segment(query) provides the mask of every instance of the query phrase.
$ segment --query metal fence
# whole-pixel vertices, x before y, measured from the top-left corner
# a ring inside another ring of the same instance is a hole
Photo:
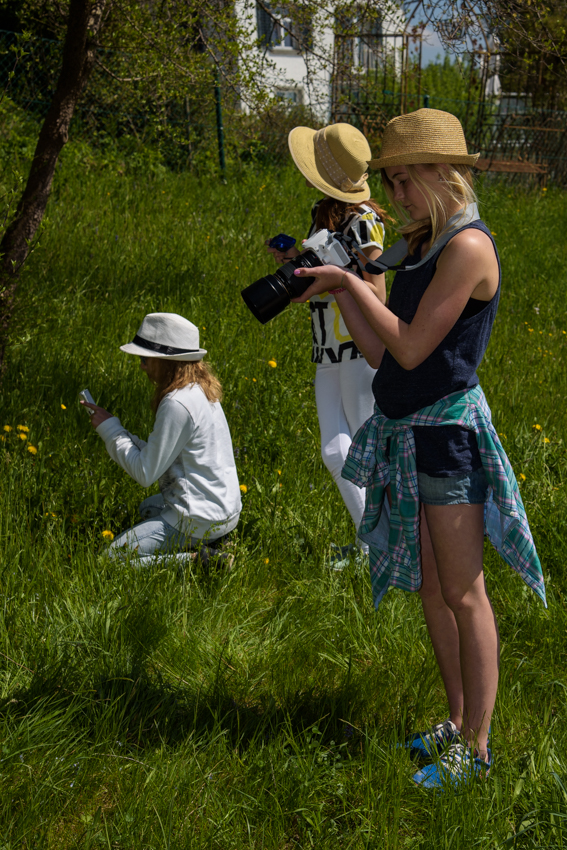
[[[554,61],[543,54],[508,54],[491,50],[476,50],[464,57],[459,66],[460,79],[454,70],[445,79],[445,86],[434,85],[421,61],[421,38],[419,34],[388,34],[381,36],[374,35],[367,41],[367,49],[374,48],[374,59],[352,72],[352,41],[336,38],[336,73],[333,82],[332,120],[353,122],[368,136],[374,149],[378,148],[385,125],[394,116],[423,107],[438,108],[455,114],[461,121],[470,150],[481,154],[479,164],[482,169],[508,174],[517,178],[527,177],[567,184],[567,112],[563,107],[566,96],[557,82],[561,79]],[[446,96],[438,91],[446,87],[449,80],[460,96]]]

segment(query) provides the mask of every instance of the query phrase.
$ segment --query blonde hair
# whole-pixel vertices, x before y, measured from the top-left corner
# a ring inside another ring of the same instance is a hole
[[[407,171],[410,180],[422,191],[429,210],[429,217],[416,221],[409,220],[405,209],[394,200],[394,188],[384,169],[381,170],[382,180],[386,194],[400,218],[408,222],[398,230],[407,240],[410,253],[414,253],[420,242],[430,236],[432,244],[441,233],[451,215],[447,207],[446,198],[463,205],[463,218],[467,205],[477,202],[470,166],[460,164],[424,165],[420,167],[439,171],[442,175],[439,186],[443,188],[443,192],[435,192],[435,185],[423,179],[415,165],[408,164],[403,166]]]
[[[155,392],[151,402],[151,409],[155,413],[160,403],[167,394],[175,390],[190,385],[198,384],[205,394],[210,403],[222,400],[222,388],[220,382],[213,372],[209,364],[202,361],[191,362],[183,361],[176,361],[154,358],[154,369],[153,380],[156,386]]]

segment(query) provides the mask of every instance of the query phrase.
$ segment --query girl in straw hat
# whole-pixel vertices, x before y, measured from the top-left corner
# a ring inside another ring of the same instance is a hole
[[[371,387],[375,370],[368,364],[345,325],[332,291],[316,294],[310,301],[312,340],[312,362],[316,363],[315,390],[321,438],[322,459],[335,481],[357,529],[365,507],[363,493],[351,483],[341,478],[341,472],[353,435],[373,411],[373,399]],[[366,173],[371,154],[367,141],[360,131],[348,124],[338,123],[316,131],[306,127],[296,127],[289,134],[289,146],[294,162],[310,186],[324,193],[325,197],[315,203],[312,209],[312,223],[309,236],[322,229],[334,231],[342,230],[351,235],[367,257],[375,259],[382,253],[385,213],[370,196]],[[385,302],[385,276],[365,273],[365,277],[378,297]],[[281,264],[300,253],[295,247],[284,254],[270,247],[267,239],[268,249]],[[337,561],[353,547],[345,546]],[[366,552],[367,544],[360,544]]]
[[[388,250],[377,264],[383,269],[392,254],[405,259],[393,282],[387,308],[355,273],[330,266],[294,272],[317,276],[300,301],[332,288],[346,324],[370,365],[379,367],[373,385],[377,411],[355,437],[342,475],[367,490],[366,508],[359,533],[369,544],[374,600],[378,605],[390,585],[418,591],[448,699],[450,717],[430,730],[410,736],[406,744],[413,754],[430,762],[413,779],[426,787],[462,782],[489,772],[491,761],[488,737],[497,688],[499,660],[498,630],[483,576],[483,538],[485,532],[509,564],[513,566],[546,603],[541,569],[513,472],[496,433],[476,373],[489,340],[500,294],[500,264],[491,232],[478,217],[470,169],[478,155],[469,155],[460,123],[454,116],[437,110],[424,109],[393,119],[386,127],[380,158],[371,164],[381,169],[385,190],[405,223],[401,230],[407,240]],[[385,491],[390,501],[391,515],[382,510]]]
[[[144,520],[116,537],[110,547],[110,555],[135,554],[147,562],[157,556],[207,545],[200,550],[203,557],[211,553],[222,538],[236,527],[241,509],[241,498],[229,429],[221,404],[221,385],[203,359],[207,352],[200,348],[198,328],[182,316],[169,313],[154,313],[146,316],[132,342],[121,346],[121,351],[140,357],[140,367],[156,388],[151,405],[155,417],[154,429],[146,442],[129,433],[117,418],[99,406],[82,403],[93,410],[91,422],[113,459],[144,488],[158,481],[161,493],[144,500],[138,509]]]

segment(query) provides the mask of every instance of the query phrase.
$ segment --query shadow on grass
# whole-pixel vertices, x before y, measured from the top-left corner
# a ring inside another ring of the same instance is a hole
[[[348,678],[337,688],[323,692],[290,692],[279,705],[272,698],[247,704],[240,701],[222,675],[223,657],[218,658],[218,675],[209,688],[200,691],[183,686],[174,687],[158,672],[136,664],[124,669],[116,668],[113,675],[90,679],[85,677],[85,671],[73,666],[68,659],[49,669],[45,667],[34,675],[29,686],[14,692],[0,703],[0,718],[13,724],[25,719],[28,724],[37,713],[37,721],[47,711],[63,712],[68,719],[68,726],[93,741],[119,740],[137,749],[162,745],[177,747],[189,738],[207,740],[221,733],[231,748],[241,750],[259,742],[266,743],[282,734],[301,737],[316,727],[321,744],[356,742],[362,733],[344,719],[353,713],[353,693]]]

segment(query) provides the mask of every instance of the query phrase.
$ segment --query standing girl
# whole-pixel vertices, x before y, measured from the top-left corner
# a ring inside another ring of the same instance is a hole
[[[354,434],[372,413],[374,401],[371,386],[375,371],[368,363],[345,325],[333,292],[316,293],[310,300],[312,338],[313,342],[312,360],[316,365],[315,388],[323,461],[333,477],[356,527],[360,524],[364,508],[364,496],[360,489],[340,476]],[[309,237],[319,230],[341,231],[351,237],[368,259],[376,259],[382,254],[385,213],[370,196],[366,172],[371,152],[365,137],[352,125],[338,123],[316,131],[306,127],[296,127],[289,134],[289,147],[296,166],[306,179],[308,185],[321,191],[326,196],[313,205]],[[379,299],[385,301],[385,276],[364,273],[364,278]],[[268,247],[280,264],[300,254],[295,247],[284,254]]]
[[[414,775],[415,782],[429,788],[487,773],[492,762],[488,739],[498,680],[499,652],[498,630],[483,576],[483,538],[485,531],[506,560],[545,601],[541,569],[513,472],[496,433],[476,373],[489,340],[500,293],[500,265],[494,241],[486,225],[478,219],[470,169],[479,155],[469,155],[460,122],[454,116],[437,110],[424,109],[393,119],[386,127],[380,158],[372,164],[381,169],[385,190],[406,224],[401,230],[407,240],[406,270],[396,273],[387,308],[358,276],[331,266],[294,272],[299,275],[315,273],[317,279],[299,301],[333,288],[344,319],[366,360],[379,368],[372,386],[378,409],[354,441],[343,475],[367,489],[366,509],[359,533],[370,545],[371,570],[376,604],[391,585],[420,592],[425,618],[447,694],[450,719],[407,740],[412,752],[433,762]],[[386,490],[392,503],[389,524],[382,506]]]

